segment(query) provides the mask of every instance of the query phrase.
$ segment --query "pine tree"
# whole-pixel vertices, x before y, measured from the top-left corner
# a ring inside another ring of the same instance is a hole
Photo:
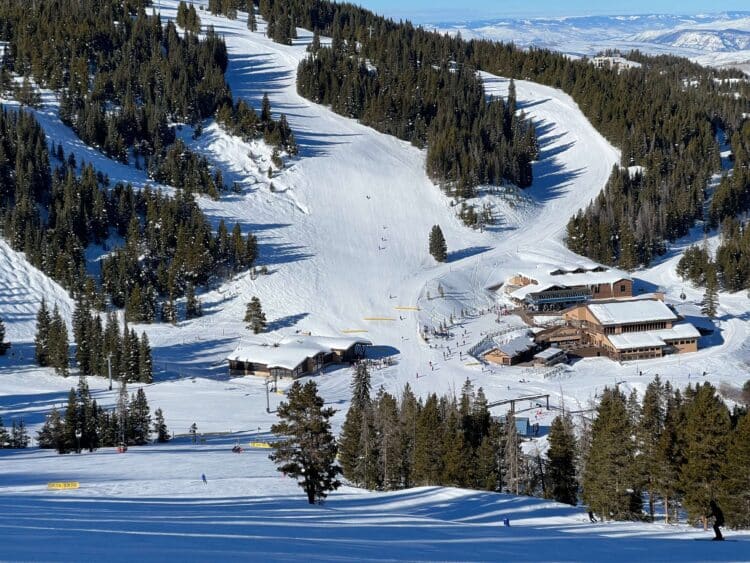
[[[17,421],[14,418],[12,425],[10,443],[11,441],[11,448],[18,449],[23,449],[28,447],[29,442],[29,438],[23,418]]]
[[[361,410],[369,409],[371,405],[371,378],[366,363],[360,361],[356,366],[351,385],[352,392],[351,405]]]
[[[151,350],[147,334],[143,331],[138,346],[138,381],[142,383],[151,383],[153,380],[153,366]]]
[[[512,494],[518,495],[521,494],[522,470],[523,457],[520,446],[520,440],[517,431],[515,417],[511,412],[506,418],[504,426],[505,441],[504,454],[504,478],[503,483],[506,489]]]
[[[381,387],[377,396],[374,407],[376,432],[378,441],[378,461],[378,472],[383,489],[388,490],[398,489],[401,485],[401,437],[399,423],[399,413],[397,400]]]
[[[641,475],[641,480],[645,485],[649,500],[649,515],[652,522],[654,519],[655,504],[657,492],[657,479],[661,469],[659,452],[661,438],[664,431],[666,411],[665,398],[665,391],[658,376],[648,385],[644,394],[640,418],[636,429],[639,454],[637,458],[639,471]]]
[[[434,225],[431,230],[429,238],[429,252],[437,262],[445,262],[447,258],[447,245],[441,229],[439,225]]]
[[[721,505],[725,513],[728,525],[735,528],[750,528],[750,415],[746,414],[739,421],[733,433],[723,464],[723,479],[721,497]]]
[[[136,445],[143,445],[147,443],[149,439],[151,427],[151,420],[149,406],[143,388],[139,388],[132,398],[130,403],[129,418],[129,429],[132,442]]]
[[[252,6],[252,1],[248,7],[247,29],[253,32],[257,32],[257,22],[255,14],[254,6]]]
[[[260,301],[257,297],[253,297],[247,305],[246,312],[244,319],[247,324],[247,328],[251,330],[256,334],[266,331],[266,317],[262,309]]]
[[[433,393],[427,399],[417,418],[413,458],[412,485],[439,485],[443,467],[443,432],[437,396]]]
[[[37,315],[36,324],[35,347],[35,355],[37,364],[42,367],[50,366],[50,344],[49,340],[51,324],[51,318],[43,298]]]
[[[0,318],[0,356],[4,355],[9,347],[10,347],[10,343],[6,342],[5,339],[6,331],[5,326],[1,317]]]
[[[80,454],[79,441],[77,434],[80,430],[79,419],[78,396],[75,389],[71,388],[69,392],[68,401],[64,417],[62,429],[62,450],[59,450],[59,454],[73,451]]]
[[[167,443],[170,439],[169,433],[165,422],[162,410],[159,407],[154,413],[153,433],[157,435],[156,441],[159,443]]]
[[[705,289],[702,304],[702,312],[710,318],[714,318],[716,315],[719,303],[718,294],[718,284],[717,275],[715,267],[711,266],[706,270],[705,277]]]
[[[681,467],[680,475],[681,487],[684,492],[683,504],[691,520],[702,520],[705,528],[706,516],[709,512],[709,502],[717,498],[720,490],[722,463],[726,456],[730,437],[731,423],[728,409],[710,384],[707,383],[696,387],[693,398],[685,405],[685,425],[683,429],[685,444],[685,460]]]
[[[548,461],[547,466],[548,493],[552,499],[562,503],[576,505],[577,501],[578,484],[576,478],[576,445],[572,422],[568,416],[557,416],[552,423],[548,437],[549,447],[547,454]]]
[[[417,421],[419,417],[420,405],[411,389],[410,385],[407,383],[401,396],[399,416],[399,425],[401,449],[401,456],[400,463],[402,474],[401,480],[403,487],[411,487],[413,484],[414,450],[416,441],[416,433]]]
[[[335,461],[337,450],[336,440],[330,430],[330,419],[335,412],[333,408],[324,408],[324,400],[318,395],[316,383],[310,380],[303,386],[296,380],[288,390],[288,401],[280,404],[278,410],[279,422],[272,426],[272,433],[286,438],[274,444],[274,451],[269,457],[278,466],[278,470],[284,474],[299,480],[299,485],[304,489],[310,504],[322,503],[330,491],[335,490],[341,485],[336,476],[342,471]]]
[[[186,295],[186,319],[191,319],[196,318],[202,316],[202,306],[200,301],[196,296],[194,288],[192,284],[188,284]]]
[[[53,312],[49,330],[48,344],[49,350],[49,365],[55,368],[57,374],[67,377],[69,373],[69,341],[67,327],[57,305],[56,304]]]
[[[3,423],[2,417],[0,415],[0,448],[7,448],[11,447],[11,439],[10,435],[5,427]]]
[[[595,512],[605,519],[621,520],[635,518],[638,514],[638,500],[640,496],[634,482],[633,466],[635,462],[635,449],[633,441],[634,430],[627,409],[626,399],[619,389],[605,388],[591,430],[591,443],[587,453],[582,485],[584,502]]]
[[[63,426],[61,417],[57,409],[54,406],[37,436],[37,441],[40,448],[47,449],[56,449],[59,453],[63,453],[64,447]]]

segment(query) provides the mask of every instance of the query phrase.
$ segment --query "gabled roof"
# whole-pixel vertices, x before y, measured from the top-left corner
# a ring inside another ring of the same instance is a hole
[[[329,353],[333,350],[346,350],[357,344],[366,345],[372,345],[371,341],[357,337],[334,337],[299,335],[292,335],[284,338],[276,344],[272,345],[256,344],[249,344],[240,346],[226,359],[233,361],[262,364],[269,368],[277,368],[293,370],[309,358],[322,354]]]
[[[603,302],[592,303],[588,305],[589,310],[600,323],[605,326],[610,325],[633,324],[637,323],[667,321],[675,321],[679,317],[665,304],[659,300],[635,300]]]
[[[514,357],[536,347],[536,344],[532,338],[527,335],[518,337],[506,342],[500,342],[496,340],[496,349],[510,357]]]
[[[700,338],[700,333],[691,323],[680,323],[675,325],[671,329],[667,329],[609,335],[608,339],[617,350],[625,350],[650,347],[662,347],[667,345],[671,341],[682,339]]]

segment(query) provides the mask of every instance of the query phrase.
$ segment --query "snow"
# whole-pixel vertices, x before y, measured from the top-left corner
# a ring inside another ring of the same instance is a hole
[[[332,495],[324,506],[309,506],[293,480],[280,476],[267,458],[267,451],[247,448],[248,442],[265,438],[266,434],[238,434],[205,437],[207,443],[193,445],[186,437],[170,444],[129,449],[124,455],[107,448],[91,454],[59,456],[47,451],[0,451],[0,527],[3,533],[3,560],[106,561],[112,562],[181,560],[198,561],[269,561],[496,560],[500,559],[574,561],[690,560],[719,561],[744,559],[750,540],[747,534],[726,533],[734,542],[717,543],[690,541],[711,535],[688,526],[636,523],[602,523],[591,526],[584,510],[540,499],[439,487],[424,487],[392,493],[365,492],[347,487]],[[76,480],[81,484],[79,490],[47,491],[47,481]],[[237,439],[246,450],[237,455],[229,451]],[[511,521],[508,529],[501,524],[506,516]],[[207,476],[207,484],[201,483],[200,474]]]
[[[425,152],[306,101],[296,93],[295,72],[312,34],[301,29],[293,46],[278,45],[245,27],[244,13],[234,22],[202,11],[201,20],[226,38],[229,55],[228,80],[234,94],[257,107],[266,91],[276,112],[285,112],[300,145],[300,155],[268,179],[271,149],[262,142],[245,143],[208,121],[197,140],[188,126],[177,132],[190,148],[219,164],[228,182],[238,181],[241,192],[197,201],[214,226],[221,220],[257,234],[263,275],[245,273],[201,293],[204,317],[172,325],[139,325],[132,328],[147,332],[154,351],[156,382],[145,387],[152,409],[162,407],[169,429],[184,434],[193,422],[207,438],[206,445],[174,444],[62,457],[46,451],[0,451],[0,525],[5,533],[3,559],[66,559],[154,560],[309,559],[555,559],[743,559],[749,540],[721,545],[682,541],[705,535],[692,527],[626,523],[591,526],[580,510],[540,500],[443,488],[428,488],[385,494],[345,488],[323,508],[306,506],[297,485],[277,475],[263,451],[228,452],[235,440],[266,439],[283,395],[269,394],[270,413],[266,413],[266,388],[261,379],[228,377],[226,358],[239,346],[278,342],[305,333],[346,337],[354,331],[372,343],[372,358],[394,357],[394,363],[372,371],[372,386],[399,394],[407,382],[418,395],[455,392],[468,377],[492,401],[549,392],[552,407],[587,408],[604,386],[619,382],[624,391],[643,390],[655,373],[679,387],[698,381],[744,383],[750,354],[747,295],[721,293],[716,329],[697,353],[638,362],[636,369],[601,358],[583,359],[568,369],[482,366],[467,360],[469,348],[486,338],[528,329],[518,316],[499,314],[503,297],[486,289],[519,271],[546,270],[587,261],[567,250],[563,241],[567,220],[601,191],[620,155],[585,118],[575,102],[560,90],[525,81],[515,81],[519,107],[536,123],[541,155],[533,165],[534,185],[523,193],[505,185],[502,197],[484,189],[477,202],[492,202],[499,222],[481,233],[464,227],[449,200],[424,174]],[[33,366],[34,315],[41,296],[58,303],[68,320],[73,309],[64,291],[0,241],[0,314],[6,321],[13,356],[0,358],[0,412],[6,423],[21,416],[35,430],[53,406],[62,406],[74,381]],[[83,143],[58,120],[55,97],[45,93],[45,105],[36,113],[50,140],[117,180],[141,187],[149,181],[144,171],[113,161]],[[704,236],[699,227],[650,268],[633,274],[635,286],[645,293],[663,288],[670,303],[684,292],[686,306],[699,302],[703,291],[685,284],[674,272],[682,250]],[[327,404],[336,406],[333,429],[340,429],[350,398],[351,369],[334,369],[315,379]],[[270,330],[261,340],[250,336],[242,320],[248,300],[260,297]],[[447,263],[437,265],[427,253],[427,238],[433,224],[440,224],[450,249]],[[88,382],[98,403],[111,408],[117,397],[104,380],[91,377]],[[509,81],[483,72],[488,95],[506,95]],[[83,484],[79,491],[47,492],[47,480],[76,479]],[[451,339],[422,340],[421,331],[446,324]],[[175,17],[176,1],[161,0],[162,17]],[[534,421],[548,427],[556,411],[550,410]],[[498,527],[504,515],[511,519],[511,529]],[[209,485],[199,483],[200,473],[207,473]]]
[[[675,313],[665,304],[659,300],[637,300],[619,301],[604,303],[592,303],[587,306],[592,314],[604,325],[614,325],[640,323],[652,321],[669,321],[678,319]]]
[[[305,336],[301,334],[284,338],[277,343],[260,345],[256,344],[243,345],[237,348],[227,359],[238,361],[263,364],[270,368],[278,367],[289,370],[293,370],[305,360],[322,353],[328,353],[334,350],[344,351],[359,343],[366,346],[372,345],[371,341],[359,338]]]
[[[556,50],[576,58],[584,56],[592,57],[605,50],[617,50],[624,52],[635,50],[654,55],[671,54],[686,57],[705,65],[721,67],[747,63],[750,59],[750,19],[747,12],[696,15],[646,14],[631,16],[591,16],[569,17],[508,18],[468,22],[447,22],[431,24],[433,28],[453,34],[460,32],[464,39],[482,38],[514,43],[524,48],[531,46]]]

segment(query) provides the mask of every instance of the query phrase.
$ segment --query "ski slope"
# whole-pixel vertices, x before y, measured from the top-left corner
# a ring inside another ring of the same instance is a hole
[[[249,449],[238,455],[229,450],[235,442],[259,439],[254,435],[209,437],[206,444],[194,445],[184,438],[168,445],[131,448],[124,455],[109,449],[67,457],[40,450],[18,451],[0,450],[0,529],[3,535],[2,560],[107,561],[322,561],[447,560],[480,561],[515,560],[593,561],[674,560],[726,561],[746,559],[750,535],[726,533],[731,542],[690,541],[712,537],[710,532],[674,525],[635,523],[589,523],[584,510],[539,499],[448,488],[425,487],[390,493],[371,493],[345,487],[332,495],[324,506],[309,506],[296,482],[277,473],[264,450]],[[79,490],[47,491],[47,481],[79,481]],[[511,527],[502,527],[503,518],[509,518]],[[201,473],[207,476],[207,484],[201,483]]]
[[[208,122],[196,140],[188,126],[177,132],[190,147],[220,165],[227,182],[238,182],[242,192],[224,195],[218,202],[200,197],[199,204],[215,226],[221,220],[256,232],[267,275],[242,274],[202,294],[204,317],[176,325],[139,325],[150,336],[157,375],[146,391],[152,409],[162,407],[170,430],[184,434],[192,423],[210,436],[206,447],[184,443],[133,450],[123,457],[105,450],[89,455],[61,457],[36,450],[0,453],[0,524],[14,550],[1,555],[13,560],[35,556],[129,560],[138,548],[150,559],[183,557],[197,560],[246,558],[293,559],[312,552],[311,559],[513,559],[600,560],[615,552],[624,558],[742,559],[744,543],[716,546],[676,541],[702,535],[689,528],[630,524],[588,526],[580,511],[537,500],[446,489],[423,489],[382,495],[344,488],[323,509],[304,506],[298,487],[275,474],[264,452],[231,455],[235,433],[269,433],[274,410],[284,395],[266,392],[262,379],[227,377],[225,357],[240,343],[272,343],[298,331],[332,336],[355,330],[374,343],[373,356],[394,358],[396,364],[373,371],[373,385],[399,394],[407,382],[419,395],[457,391],[468,377],[491,401],[546,392],[553,407],[587,408],[606,384],[643,390],[655,373],[682,386],[704,379],[740,385],[747,377],[748,297],[722,295],[718,335],[696,354],[622,365],[594,358],[554,372],[525,368],[482,368],[464,354],[489,331],[524,329],[520,319],[505,316],[499,323],[489,309],[496,299],[486,288],[520,270],[580,261],[561,242],[568,218],[600,192],[620,154],[587,121],[573,100],[559,90],[526,81],[515,82],[519,107],[535,122],[541,146],[531,189],[505,197],[484,193],[500,222],[480,233],[462,226],[450,201],[424,174],[424,152],[309,102],[296,93],[295,70],[312,36],[302,29],[294,46],[278,45],[246,28],[244,12],[233,22],[201,10],[200,18],[225,38],[230,56],[227,77],[233,92],[258,107],[267,92],[275,111],[285,113],[300,145],[300,155],[268,178],[271,150],[262,142],[245,143]],[[72,381],[33,366],[34,313],[41,296],[58,303],[68,319],[72,309],[65,292],[0,242],[0,314],[6,321],[14,355],[0,359],[0,413],[7,424],[17,416],[36,429],[53,406],[63,406]],[[117,180],[141,187],[149,181],[137,166],[116,163],[80,141],[58,118],[55,97],[46,93],[44,107],[35,111],[50,140]],[[680,244],[653,268],[635,274],[644,288],[663,287],[672,301],[684,290],[690,302],[700,299],[700,292],[685,286],[674,274]],[[326,402],[338,409],[333,426],[339,429],[350,398],[350,369],[331,369],[316,379]],[[269,333],[253,337],[241,321],[250,297],[259,296],[269,322]],[[449,248],[449,262],[437,265],[427,252],[428,233],[433,224],[441,225]],[[450,342],[425,343],[418,330],[451,319],[455,336]],[[112,406],[116,398],[103,379],[88,378],[94,396],[101,405]],[[84,487],[76,492],[48,493],[44,485],[52,479],[79,479]],[[509,81],[483,73],[488,95],[506,95]],[[556,414],[520,404],[520,408],[544,429]],[[177,1],[161,1],[162,17],[175,17]],[[510,529],[498,528],[504,515],[514,523]],[[203,471],[210,477],[208,487],[197,481]]]

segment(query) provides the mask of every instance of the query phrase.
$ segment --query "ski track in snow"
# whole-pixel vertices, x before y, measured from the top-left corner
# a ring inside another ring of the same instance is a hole
[[[205,317],[173,326],[145,324],[154,352],[157,381],[146,389],[152,409],[162,407],[170,429],[183,434],[194,421],[202,432],[268,432],[275,416],[265,412],[266,392],[262,381],[252,378],[228,379],[224,357],[240,342],[273,342],[298,330],[327,335],[359,328],[381,354],[397,353],[395,366],[373,371],[373,385],[399,394],[407,381],[419,395],[457,391],[467,377],[492,400],[550,392],[552,404],[588,408],[596,393],[615,382],[642,391],[655,372],[683,386],[705,371],[710,381],[741,383],[746,376],[747,296],[721,295],[720,344],[691,355],[623,365],[601,359],[586,359],[548,380],[540,370],[511,368],[483,371],[466,356],[444,360],[445,347],[431,348],[417,336],[421,324],[441,322],[465,309],[488,308],[494,301],[485,288],[518,271],[583,260],[566,249],[562,240],[567,219],[600,192],[620,154],[587,121],[573,100],[559,90],[526,81],[516,81],[518,105],[536,124],[540,145],[540,159],[534,163],[534,184],[519,201],[494,199],[503,222],[481,233],[462,226],[448,200],[424,173],[424,152],[305,100],[296,93],[295,71],[312,36],[302,29],[294,46],[282,46],[246,29],[243,12],[235,22],[200,12],[201,20],[226,38],[230,61],[227,78],[234,94],[258,108],[266,91],[276,112],[286,113],[302,152],[269,182],[266,174],[272,151],[261,142],[244,143],[209,122],[197,140],[187,126],[178,133],[190,147],[220,165],[228,182],[239,182],[242,193],[225,195],[218,201],[199,197],[199,203],[213,224],[238,222],[259,237],[261,262],[270,272],[254,279],[246,272],[201,295]],[[88,546],[90,554],[125,560],[133,543],[207,560],[214,549],[224,559],[247,557],[248,549],[261,558],[288,558],[311,548],[316,558],[494,559],[501,552],[504,558],[601,559],[611,550],[632,558],[679,552],[692,559],[696,545],[664,539],[693,536],[689,529],[632,524],[581,526],[579,511],[538,501],[435,488],[380,496],[350,489],[334,496],[326,511],[310,514],[298,504],[299,489],[275,474],[263,455],[235,456],[226,453],[235,437],[212,437],[208,447],[173,446],[143,449],[121,457],[107,451],[79,457],[59,457],[40,451],[2,453],[0,506],[21,506],[22,519],[0,519],[0,527],[18,541],[10,559],[30,557],[23,543],[33,536],[71,543],[84,536],[99,538]],[[34,316],[41,296],[58,303],[68,318],[72,310],[65,292],[0,241],[0,313],[6,321],[14,355],[0,359],[0,411],[6,422],[21,415],[35,429],[53,406],[62,406],[72,382],[33,366]],[[47,95],[48,105],[35,112],[50,139],[116,180],[145,186],[146,172],[113,161],[81,142],[57,117],[54,101]],[[635,274],[642,284],[665,288],[672,300],[684,290],[689,301],[699,300],[701,292],[686,286],[674,275],[678,246],[651,269]],[[514,316],[497,325],[492,315],[462,321],[450,346],[463,352],[481,339],[480,332],[524,327]],[[339,429],[350,397],[348,369],[334,369],[316,379],[327,402],[338,409],[333,426]],[[252,337],[242,323],[246,304],[254,294],[261,298],[271,332]],[[428,232],[434,223],[442,226],[450,253],[447,264],[436,265],[427,252]],[[82,500],[74,493],[48,494],[39,484],[57,478],[86,480]],[[104,380],[88,378],[98,403],[113,406],[115,397]],[[483,73],[488,95],[506,95],[508,80]],[[498,530],[498,524],[508,512],[532,528]],[[586,540],[586,552],[558,550],[572,535]],[[555,412],[536,412],[529,406],[529,415],[545,429]],[[60,521],[62,514],[78,514],[77,506],[92,511],[90,519]],[[174,17],[177,2],[163,0],[161,16]],[[265,522],[271,513],[294,519],[294,525]],[[703,549],[699,559],[723,559],[722,552]],[[196,479],[205,470],[212,485],[204,490]],[[284,396],[271,393],[269,400],[272,412]],[[319,538],[332,535],[332,525],[338,541],[326,546]],[[389,317],[394,321],[367,321],[364,317]],[[420,307],[420,311],[395,310],[395,306]],[[203,522],[197,531],[185,523]],[[106,523],[109,516],[126,528]],[[311,526],[298,526],[307,517]]]

